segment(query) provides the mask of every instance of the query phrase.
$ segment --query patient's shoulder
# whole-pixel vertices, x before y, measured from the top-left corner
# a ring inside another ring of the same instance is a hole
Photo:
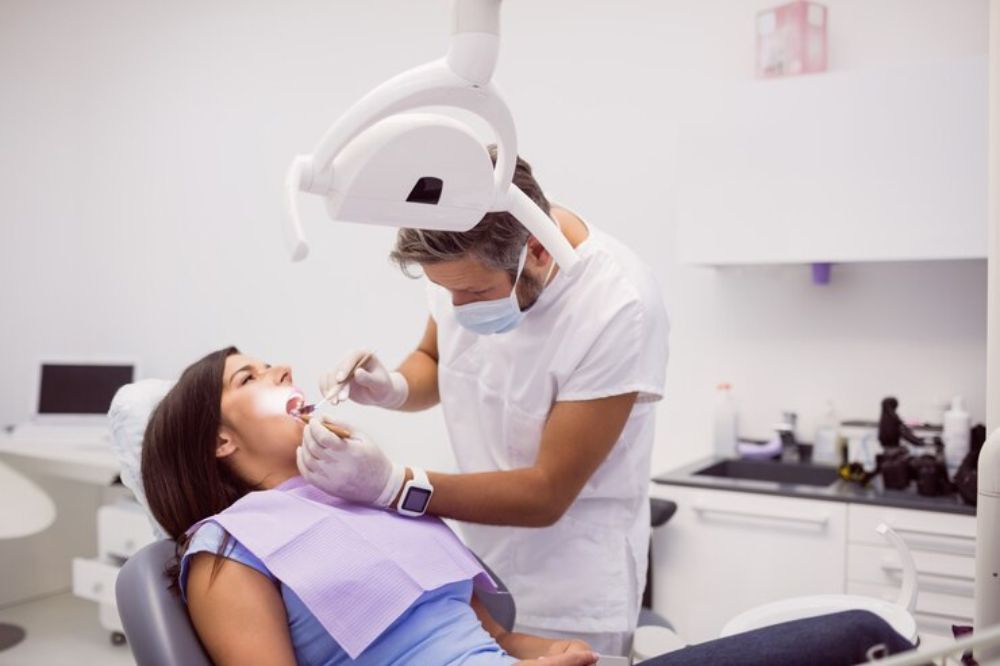
[[[217,524],[213,522],[207,522],[198,528],[192,537],[182,557],[179,580],[180,590],[187,601],[188,588],[196,571],[200,572],[199,581],[205,570],[212,572],[216,559],[221,557],[224,561],[218,566],[216,576],[221,575],[222,570],[238,572],[242,568],[247,568],[276,582],[275,578],[264,563],[255,555]],[[228,580],[237,574],[227,575]]]

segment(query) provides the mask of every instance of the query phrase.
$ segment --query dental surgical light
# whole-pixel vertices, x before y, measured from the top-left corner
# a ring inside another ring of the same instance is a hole
[[[500,0],[453,0],[450,45],[446,57],[412,69],[384,82],[352,106],[330,127],[312,154],[295,156],[286,176],[287,216],[286,235],[293,262],[309,255],[297,201],[299,190],[325,197],[328,214],[335,221],[435,230],[466,231],[475,226],[487,212],[509,212],[531,232],[564,270],[572,267],[579,257],[547,215],[512,182],[517,156],[517,139],[512,115],[491,80],[498,56]],[[428,108],[468,111],[485,121],[494,133],[498,152],[495,168],[486,147],[466,123]]]

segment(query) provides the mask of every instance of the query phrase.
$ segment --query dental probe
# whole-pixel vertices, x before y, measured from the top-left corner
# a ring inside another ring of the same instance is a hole
[[[318,408],[340,394],[343,390],[345,385],[352,379],[357,370],[363,366],[373,355],[373,353],[367,353],[362,356],[351,368],[335,390],[329,391],[328,394],[319,401],[311,405],[304,405],[298,412],[298,416],[311,414]]]

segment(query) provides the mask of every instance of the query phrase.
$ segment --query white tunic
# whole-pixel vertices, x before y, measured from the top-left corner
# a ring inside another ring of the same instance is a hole
[[[645,574],[649,534],[648,486],[656,400],[662,398],[668,352],[668,320],[660,289],[649,270],[630,249],[590,225],[590,236],[576,248],[582,260],[569,272],[559,271],[515,330],[501,335],[480,336],[463,329],[456,321],[447,290],[430,286],[431,313],[437,323],[439,356],[438,377],[442,408],[459,468],[464,472],[508,470],[534,465],[542,432],[552,406],[559,401],[586,401],[634,392],[640,394],[617,443],[560,520],[546,528],[497,527],[462,523],[467,544],[495,570],[516,598],[520,625],[585,633],[626,632],[635,627]]]

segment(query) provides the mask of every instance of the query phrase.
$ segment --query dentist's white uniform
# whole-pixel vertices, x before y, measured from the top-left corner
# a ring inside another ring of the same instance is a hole
[[[639,396],[618,441],[563,517],[552,526],[543,528],[497,527],[462,523],[467,544],[495,570],[512,592],[518,606],[518,629],[535,633],[605,634],[590,639],[595,649],[612,651],[624,647],[636,623],[648,561],[650,456],[654,438],[655,401],[662,399],[668,352],[668,320],[660,289],[648,268],[625,246],[588,224],[590,236],[576,248],[582,260],[570,272],[559,271],[517,328],[501,335],[480,336],[459,326],[447,290],[430,285],[431,313],[437,323],[439,393],[453,449],[461,472],[508,470],[532,465],[538,453],[542,431],[551,407],[559,401],[584,401],[637,392]]]

